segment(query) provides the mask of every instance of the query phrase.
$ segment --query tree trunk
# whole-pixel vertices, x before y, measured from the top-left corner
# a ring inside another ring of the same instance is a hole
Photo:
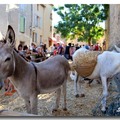
[[[91,38],[89,38],[88,40],[88,44],[90,47],[91,43]]]

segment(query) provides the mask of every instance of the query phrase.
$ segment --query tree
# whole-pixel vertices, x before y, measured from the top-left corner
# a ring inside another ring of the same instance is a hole
[[[57,29],[57,33],[61,32],[61,36],[67,39],[72,39],[77,38],[79,42],[80,41],[85,41],[89,43],[87,44],[91,44],[91,42],[94,42],[104,35],[104,29],[100,26],[100,22],[102,22],[106,20],[108,16],[108,13],[109,5],[105,4],[80,4],[82,5],[74,4],[66,4],[63,6],[61,6],[57,8],[54,8],[54,12],[55,10],[59,16],[60,16],[62,20],[58,22],[59,23],[55,26],[53,26]]]

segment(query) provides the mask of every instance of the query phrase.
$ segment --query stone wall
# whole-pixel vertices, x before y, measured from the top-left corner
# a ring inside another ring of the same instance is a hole
[[[120,43],[120,4],[114,4],[110,5],[110,16],[109,31],[109,39],[108,44],[109,48],[110,48],[116,44],[119,45]]]
[[[37,46],[40,45],[40,38],[42,35],[42,41],[44,44],[45,42],[48,48],[49,38],[53,37],[52,36],[52,31],[50,31],[50,26],[52,26],[52,19],[50,19],[50,16],[52,12],[52,5],[47,4],[42,7],[42,5],[38,4],[41,6],[39,11],[38,9],[37,11],[37,4],[0,4],[0,31],[5,37],[6,33],[8,24],[9,26],[10,24],[13,28],[15,32],[16,38],[16,47],[21,43],[30,46],[31,41],[32,42],[36,42]],[[23,32],[20,31],[20,16],[23,16],[25,19],[25,31]],[[41,25],[39,26],[35,26],[35,17],[36,15],[40,17],[40,21],[37,22]],[[35,41],[33,41],[33,33],[37,33],[37,40]]]
[[[30,43],[31,38],[30,37],[30,28],[29,28],[31,25],[31,6],[29,5],[25,5],[24,12],[23,14],[20,8],[20,5],[16,4],[18,5],[14,4],[13,5],[11,4],[12,5],[8,4],[1,4],[0,7],[0,30],[5,37],[8,25],[11,25],[13,28],[15,32],[16,38],[16,48],[20,42],[25,42],[23,43],[29,45]],[[25,27],[25,31],[26,32],[22,33],[19,31],[20,23],[20,17],[21,13],[25,18],[25,22],[26,22]]]

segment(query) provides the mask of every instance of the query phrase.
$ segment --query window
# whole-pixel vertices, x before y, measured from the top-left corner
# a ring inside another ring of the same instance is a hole
[[[35,41],[37,44],[37,33],[35,33]]]
[[[20,30],[19,31],[23,33],[25,32],[25,17],[24,16],[20,16]]]
[[[40,19],[38,15],[37,17],[36,24],[37,27],[39,27],[39,23]]]
[[[40,45],[42,42],[42,35],[40,35]]]
[[[25,44],[25,42],[24,41],[20,41],[20,43],[23,47]]]
[[[47,6],[44,4],[40,4],[43,8]]]
[[[35,34],[33,31],[32,38],[33,43],[35,40],[34,41],[35,36],[34,38]]]
[[[40,16],[40,22],[39,20],[40,26],[38,27],[42,28],[42,18]]]
[[[37,11],[39,11],[39,4],[37,4]]]
[[[50,32],[52,32],[52,26],[50,26]]]
[[[52,21],[52,13],[50,13],[50,18]]]
[[[33,42],[37,42],[37,33],[33,32],[32,39]]]
[[[53,33],[53,37],[55,37],[55,33]]]
[[[35,26],[38,27],[39,27],[39,20],[40,22],[39,18],[40,20],[39,16],[35,15]]]
[[[49,44],[48,43],[49,47],[52,45],[52,39],[50,38],[48,38]]]

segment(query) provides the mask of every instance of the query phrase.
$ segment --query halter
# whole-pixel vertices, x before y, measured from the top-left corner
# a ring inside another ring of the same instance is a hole
[[[14,59],[13,63],[14,68],[13,73],[14,75],[15,69],[15,61]],[[13,57],[15,59],[14,55],[12,55]]]

